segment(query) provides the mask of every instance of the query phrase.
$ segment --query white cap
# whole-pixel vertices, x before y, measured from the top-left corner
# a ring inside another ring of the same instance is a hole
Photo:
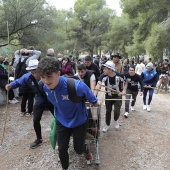
[[[149,62],[146,67],[146,68],[149,67],[153,68],[153,63]]]
[[[37,69],[39,61],[37,59],[33,59],[29,61],[28,66],[26,69],[27,71],[28,69],[28,71]]]
[[[112,61],[108,61],[104,64],[103,65],[103,66],[113,70],[114,71],[116,71],[115,66],[115,65]]]

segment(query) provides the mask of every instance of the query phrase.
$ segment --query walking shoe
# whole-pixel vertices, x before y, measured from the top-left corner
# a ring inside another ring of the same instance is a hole
[[[131,111],[135,111],[135,110],[134,106],[131,106]]]
[[[128,118],[128,114],[130,113],[126,112],[125,111],[124,117],[127,118]]]
[[[119,129],[119,125],[118,120],[116,121],[114,121],[114,125],[116,129]]]
[[[19,113],[20,116],[25,116],[25,112],[20,112],[22,113]]]
[[[104,133],[108,131],[110,127],[111,126],[105,125],[102,130]]]
[[[150,105],[147,105],[147,111],[150,112]]]
[[[28,112],[24,114],[28,117],[32,116],[32,113],[28,113]]]
[[[13,99],[8,101],[10,102],[8,103],[12,104],[16,104],[17,102]]]
[[[147,108],[147,106],[145,105],[143,105],[143,109],[146,110]]]
[[[16,98],[13,98],[14,101],[16,101],[16,103],[20,103],[19,102]]]
[[[38,139],[34,141],[30,146],[30,148],[34,149],[35,148],[36,148],[42,144],[42,139]]]

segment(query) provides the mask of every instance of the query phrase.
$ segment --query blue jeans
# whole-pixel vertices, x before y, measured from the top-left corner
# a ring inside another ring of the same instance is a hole
[[[154,91],[154,89],[152,88],[144,88],[143,93],[143,104],[146,105],[146,99],[148,90],[149,92],[148,104],[149,106],[152,100],[152,98]]]

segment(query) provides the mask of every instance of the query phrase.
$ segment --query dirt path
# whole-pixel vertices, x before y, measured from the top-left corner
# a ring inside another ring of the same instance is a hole
[[[124,101],[121,110],[121,115],[119,121],[121,125],[118,131],[114,130],[113,119],[112,120],[111,127],[107,134],[101,132],[100,141],[100,165],[96,166],[95,164],[88,166],[84,163],[84,158],[75,154],[72,147],[72,143],[70,143],[70,166],[71,170],[85,170],[83,169],[92,170],[144,170],[170,170],[170,101],[170,94],[154,94],[151,106],[151,112],[144,111],[142,108],[142,97],[138,96],[135,111],[130,113],[128,119],[123,118],[124,110]],[[4,143],[0,148],[0,170],[60,170],[61,168],[60,163],[57,162],[58,158],[57,154],[54,154],[49,142],[49,126],[51,119],[51,113],[45,112],[42,118],[42,129],[44,144],[36,149],[30,149],[29,144],[35,140],[35,134],[32,125],[32,117],[21,117],[18,115],[20,108],[20,104],[15,105],[9,105],[10,120],[8,120],[7,125]],[[4,124],[4,117],[5,107],[0,107],[0,140],[2,137],[2,132]],[[102,106],[101,117],[101,127],[104,123],[104,106]]]

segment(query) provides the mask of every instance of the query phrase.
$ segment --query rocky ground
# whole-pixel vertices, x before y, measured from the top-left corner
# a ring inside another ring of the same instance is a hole
[[[101,131],[99,143],[100,164],[96,166],[95,159],[91,165],[86,165],[83,156],[79,156],[73,151],[72,142],[70,142],[70,147],[69,151],[70,155],[70,169],[73,170],[136,170],[170,170],[170,101],[170,95],[163,92],[158,94],[154,94],[151,106],[151,112],[148,112],[142,109],[142,97],[138,96],[135,111],[130,113],[127,119],[124,118],[124,101],[121,110],[121,115],[119,121],[121,125],[119,131],[115,130],[112,119],[111,127],[107,134],[102,132]],[[49,143],[50,123],[52,116],[48,111],[44,112],[41,123],[42,123],[43,145],[35,149],[30,149],[28,145],[35,140],[35,135],[32,124],[32,117],[22,117],[17,114],[20,112],[20,103],[14,105],[9,104],[8,115],[8,119],[6,124],[5,137],[3,143],[0,147],[0,170],[60,170],[61,168],[60,164],[58,161],[58,154],[54,152]],[[1,142],[4,127],[5,111],[6,110],[5,106],[0,106],[0,136]],[[101,114],[101,128],[104,123],[105,107],[106,106],[102,105]],[[92,144],[93,155],[95,155],[95,146]]]

